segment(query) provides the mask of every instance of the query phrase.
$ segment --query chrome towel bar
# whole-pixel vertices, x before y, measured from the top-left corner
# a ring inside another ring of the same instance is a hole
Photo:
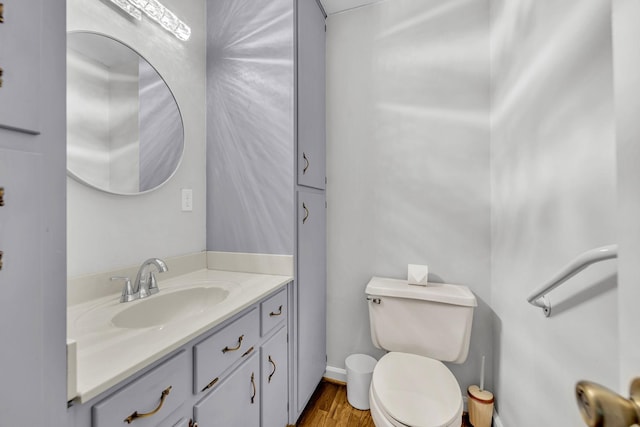
[[[551,306],[546,294],[556,288],[560,285],[592,264],[602,261],[618,257],[618,246],[614,244],[595,248],[585,252],[577,257],[568,264],[557,274],[543,286],[531,294],[528,298],[528,302],[534,306],[542,308],[546,317],[549,317],[551,313]]]

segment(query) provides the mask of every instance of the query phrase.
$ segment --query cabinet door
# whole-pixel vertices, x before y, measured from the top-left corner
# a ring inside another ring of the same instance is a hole
[[[297,5],[297,124],[298,185],[306,186],[321,189],[325,188],[325,79],[325,20],[324,15],[315,0],[298,0]]]
[[[288,378],[287,374],[288,370],[287,355],[287,329],[283,327],[261,347],[261,352],[262,376],[261,380],[262,388],[262,406],[261,427],[286,427],[288,418]]]
[[[259,357],[255,353],[250,358],[220,384],[207,396],[194,406],[194,416],[199,427],[260,427],[260,396],[259,392],[260,380]]]
[[[41,272],[42,247],[41,242],[41,198],[40,190],[42,163],[40,155],[9,150],[0,150],[0,187],[4,188],[4,206],[0,206],[0,249],[3,253],[0,271],[0,341],[2,348],[0,352],[0,384],[19,386],[22,391],[33,390],[33,395],[6,390],[0,393],[0,425],[43,425],[42,413],[32,408],[42,408],[46,396],[39,392],[47,374],[40,369],[44,361],[42,342],[45,332],[43,323],[44,309],[42,293]]]
[[[0,127],[22,131],[35,134],[40,131],[39,112],[41,71],[45,69],[41,66],[42,22],[42,0],[23,0],[21,1],[4,1],[4,22],[0,24],[0,67],[3,71],[0,77],[3,81],[0,87]]]
[[[296,333],[297,341],[297,402],[299,412],[303,409],[324,374],[326,367],[326,236],[326,222],[325,197],[324,193],[298,191],[298,257],[297,312],[298,328]]]

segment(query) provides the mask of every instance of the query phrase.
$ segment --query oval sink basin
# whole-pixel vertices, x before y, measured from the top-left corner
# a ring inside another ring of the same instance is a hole
[[[194,287],[166,293],[160,293],[136,302],[120,312],[112,318],[112,324],[117,327],[122,328],[137,329],[161,326],[174,321],[199,314],[225,300],[229,294],[229,290],[219,287]]]

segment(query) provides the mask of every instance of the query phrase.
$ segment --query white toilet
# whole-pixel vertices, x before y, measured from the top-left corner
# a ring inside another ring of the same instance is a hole
[[[390,352],[379,360],[374,369],[369,393],[372,419],[377,427],[461,427],[463,404],[460,387],[452,373],[442,362],[462,363],[467,359],[474,309],[478,304],[471,290],[464,286],[444,284],[430,284],[426,286],[409,285],[407,281],[373,277],[366,287],[370,318],[372,343],[377,347]]]

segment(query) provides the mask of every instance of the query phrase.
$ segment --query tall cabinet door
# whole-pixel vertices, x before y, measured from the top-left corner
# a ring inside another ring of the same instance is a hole
[[[0,426],[66,426],[66,263],[65,239],[66,235],[65,194],[66,183],[65,160],[66,122],[65,117],[66,9],[64,0],[37,0],[1,1],[4,5],[0,14],[0,69],[0,187],[4,187],[3,204],[0,208],[0,249],[3,253],[0,274],[0,395]]]
[[[29,398],[23,393],[7,390],[6,395],[0,391],[0,425],[43,425],[40,412],[32,410],[43,405],[42,384],[45,374],[40,368],[43,364],[43,350],[41,346],[44,333],[41,279],[41,214],[40,173],[42,169],[41,154],[0,149],[0,186],[3,190],[3,204],[0,208],[0,250],[2,254],[0,272],[0,341],[2,348],[0,352],[0,383],[20,385],[20,389],[33,391]]]
[[[325,43],[325,17],[315,0],[298,0],[297,8],[297,149],[298,185],[321,189],[325,188]]]
[[[298,251],[297,318],[298,322],[297,335],[297,395],[298,411],[302,410],[320,381],[326,369],[326,219],[325,196],[324,192],[308,191],[298,191]]]

